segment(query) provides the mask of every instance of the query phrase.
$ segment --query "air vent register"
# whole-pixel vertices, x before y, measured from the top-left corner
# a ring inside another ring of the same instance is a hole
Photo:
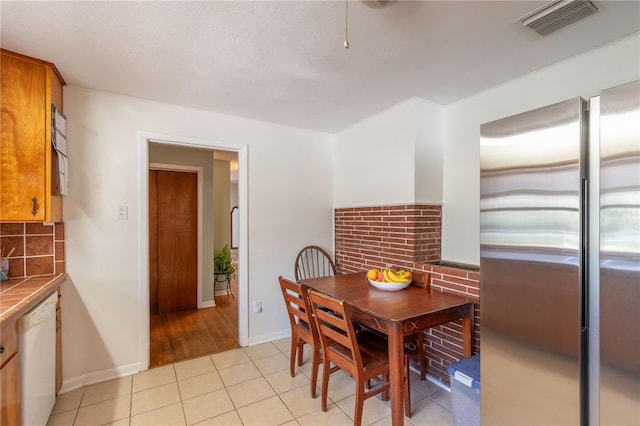
[[[546,36],[579,20],[598,12],[598,8],[595,2],[586,0],[554,0],[525,15],[518,19],[525,27],[529,28],[541,36]]]

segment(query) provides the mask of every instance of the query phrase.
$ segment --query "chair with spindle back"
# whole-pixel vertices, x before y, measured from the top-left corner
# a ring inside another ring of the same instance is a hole
[[[291,329],[290,372],[291,377],[295,377],[295,370],[296,352],[297,354],[298,367],[302,365],[303,353],[303,348],[305,343],[310,345],[312,354],[311,393],[312,398],[316,398],[317,376],[320,360],[320,342],[315,322],[312,318],[312,313],[308,297],[307,288],[298,283],[293,282],[280,276],[279,281],[289,318]]]
[[[329,254],[325,250],[318,246],[310,245],[311,246],[304,247],[298,254],[295,260],[295,277],[296,281],[313,278],[336,275],[336,268],[334,262]]]

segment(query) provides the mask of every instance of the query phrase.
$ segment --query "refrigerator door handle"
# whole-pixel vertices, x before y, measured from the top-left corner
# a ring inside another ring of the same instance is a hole
[[[588,272],[588,267],[589,251],[588,247],[589,241],[589,216],[588,212],[589,200],[589,184],[588,179],[583,178],[581,184],[581,242],[582,248],[580,258],[581,265],[580,272],[580,306],[579,310],[580,314],[580,328],[581,332],[585,332],[588,328],[589,322],[589,315]]]

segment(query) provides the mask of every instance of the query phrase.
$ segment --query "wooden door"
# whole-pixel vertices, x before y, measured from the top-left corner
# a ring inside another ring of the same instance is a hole
[[[197,309],[197,173],[185,172],[149,170],[149,216],[150,232],[149,236],[150,252],[150,310],[152,314],[173,312],[183,310]]]

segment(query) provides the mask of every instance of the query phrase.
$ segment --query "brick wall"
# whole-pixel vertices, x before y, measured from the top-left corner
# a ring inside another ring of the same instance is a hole
[[[480,270],[466,265],[450,266],[443,262],[443,264],[414,264],[414,269],[430,273],[430,285],[433,290],[454,292],[476,299],[474,319],[473,346],[473,353],[480,353],[480,321],[479,288]],[[464,358],[462,339],[462,320],[431,328],[425,332],[425,351],[428,362],[428,373],[449,385],[449,376],[447,370],[447,366],[452,363]]]
[[[335,209],[335,238],[336,242],[335,255],[337,266],[344,272],[354,272],[363,270],[366,266],[383,267],[388,263],[405,268],[417,262],[436,262],[440,260],[441,235],[441,205],[411,205],[379,206]]]
[[[64,236],[64,223],[57,223],[50,225],[39,223],[0,223],[0,245],[6,256],[12,248],[16,248],[9,258],[9,278],[17,278],[65,273]]]
[[[479,303],[479,270],[477,266],[452,264],[441,260],[441,205],[409,204],[408,205],[378,206],[335,209],[335,259],[338,272],[358,272],[373,268],[383,268],[389,265],[405,269],[430,273],[430,285],[433,290],[454,292],[477,299],[473,339],[474,353],[479,353],[480,322]],[[461,320],[432,328],[425,332],[425,351],[428,363],[428,374],[449,385],[448,365],[463,358],[462,335]]]

